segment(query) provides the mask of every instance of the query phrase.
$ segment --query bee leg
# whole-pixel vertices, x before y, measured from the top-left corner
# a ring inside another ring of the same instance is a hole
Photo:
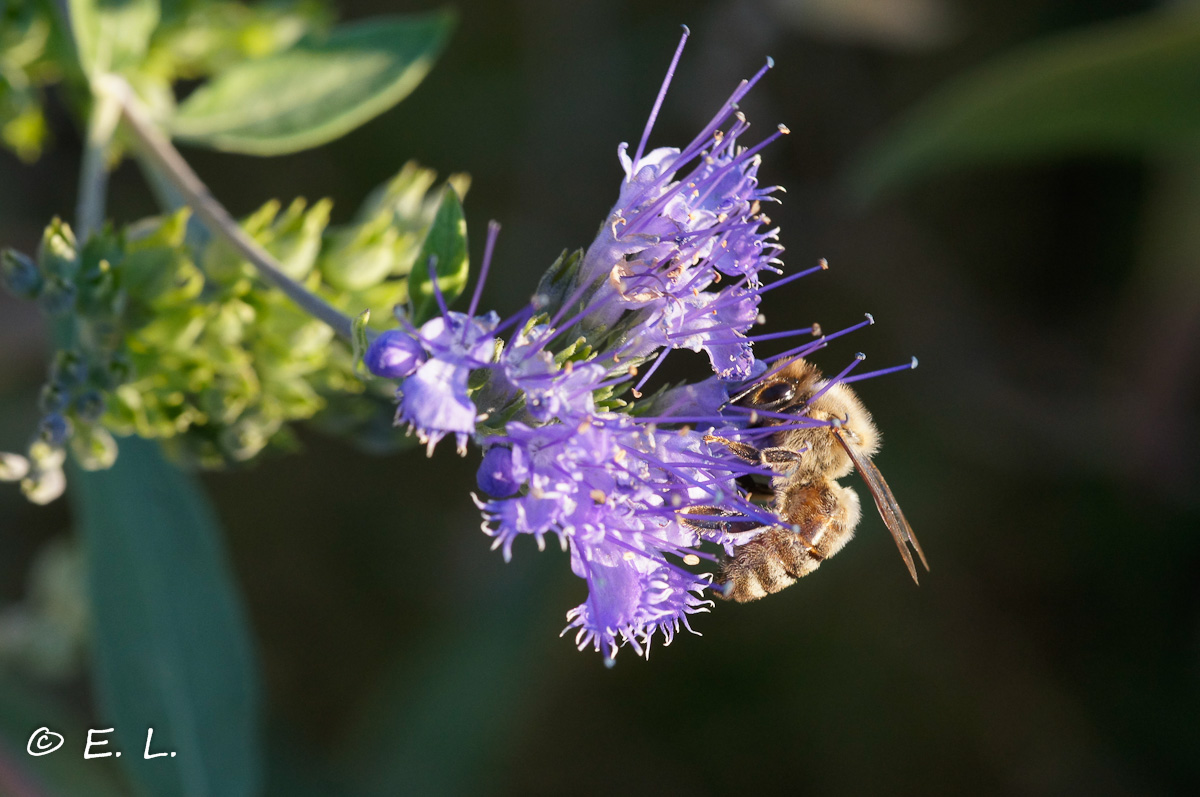
[[[732,534],[739,534],[753,531],[764,526],[760,520],[745,517],[720,506],[693,506],[677,512],[680,523],[698,531],[720,531]],[[688,515],[700,515],[696,518],[689,518]]]
[[[760,450],[748,444],[728,439],[720,436],[712,435],[704,435],[704,442],[714,442],[719,443],[726,447],[729,451],[743,460],[752,464],[760,464]]]
[[[748,444],[713,435],[704,435],[704,441],[721,443],[732,453],[747,462],[758,465],[762,465],[773,468],[780,465],[792,465],[800,460],[801,454],[784,447],[771,447],[760,449]]]
[[[770,466],[781,465],[791,465],[800,461],[801,454],[783,447],[772,447],[763,449],[759,452],[762,464]]]

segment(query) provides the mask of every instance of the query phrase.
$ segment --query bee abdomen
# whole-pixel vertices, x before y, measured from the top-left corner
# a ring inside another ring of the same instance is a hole
[[[819,552],[810,548],[798,533],[782,527],[773,527],[738,549],[734,556],[724,563],[721,580],[726,586],[726,598],[739,602],[753,601],[779,591],[793,584],[799,578],[809,574],[819,567],[824,558]]]

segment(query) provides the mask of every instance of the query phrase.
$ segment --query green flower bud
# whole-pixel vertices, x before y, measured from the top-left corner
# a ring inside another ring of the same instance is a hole
[[[77,351],[69,350],[58,350],[55,354],[49,370],[49,379],[52,384],[61,388],[68,388],[81,382],[86,376],[86,364],[81,356]]]
[[[111,433],[100,425],[81,425],[70,439],[71,452],[82,469],[89,471],[103,470],[111,467],[117,458],[118,446]]]
[[[105,389],[110,390],[114,389],[119,385],[126,383],[131,377],[133,373],[133,368],[128,356],[124,351],[118,351],[113,353],[105,368],[106,380],[101,384]]]
[[[38,408],[44,415],[63,411],[67,406],[69,399],[69,395],[67,391],[55,384],[47,383],[41,388],[38,401]]]
[[[40,271],[46,278],[57,278],[63,281],[73,279],[78,269],[78,260],[75,236],[68,225],[56,217],[45,229],[38,253],[37,260]]]
[[[204,286],[204,276],[193,262],[185,241],[189,211],[185,208],[162,219],[157,227],[129,242],[125,256],[116,267],[120,274],[121,286],[135,303],[158,310],[179,306],[198,297]]]
[[[264,245],[276,257],[283,272],[292,279],[301,280],[312,271],[321,247],[322,234],[328,223],[332,204],[331,200],[323,199],[305,213],[306,202],[302,199],[296,199],[271,227],[268,238]]]
[[[66,452],[62,446],[54,446],[37,438],[29,447],[29,458],[33,470],[52,470],[60,468],[65,461]]]
[[[103,394],[96,390],[87,390],[75,400],[73,409],[77,417],[86,424],[92,424],[98,421],[104,414],[106,407],[106,402]]]
[[[38,301],[44,312],[53,317],[63,316],[69,313],[74,309],[77,295],[74,284],[56,276],[48,276],[45,281],[42,291],[38,297]]]
[[[26,458],[18,454],[9,452],[0,452],[0,482],[12,482],[21,480],[27,475],[30,469],[30,463]]]
[[[38,432],[40,439],[49,445],[57,448],[61,447],[72,434],[72,425],[69,419],[60,413],[52,413],[43,417],[40,423]]]
[[[380,216],[382,224],[370,223],[338,231],[331,236],[320,264],[322,276],[332,286],[340,290],[362,290],[378,283],[394,272],[401,258],[397,250],[400,234],[390,223],[390,216]]]
[[[61,496],[65,490],[66,484],[65,474],[60,466],[46,470],[34,469],[21,483],[21,489],[26,498],[32,503],[40,505],[48,504]]]
[[[35,262],[27,256],[9,248],[0,253],[0,275],[6,288],[15,295],[22,298],[36,298],[42,287],[43,281],[41,274]]]

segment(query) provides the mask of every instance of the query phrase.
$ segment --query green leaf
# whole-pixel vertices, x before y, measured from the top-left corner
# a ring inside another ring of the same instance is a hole
[[[443,47],[455,20],[449,11],[430,14],[375,19],[338,27],[326,39],[305,39],[292,48],[261,59],[236,64],[193,93],[180,107],[169,125],[173,135],[182,141],[227,151],[259,155],[278,155],[315,147],[339,137],[386,111],[409,94],[425,76]]]
[[[453,187],[446,185],[437,212],[408,278],[408,293],[413,306],[412,323],[419,325],[439,312],[428,265],[431,256],[436,258],[437,283],[448,306],[465,290],[469,272],[466,224],[460,199]]]
[[[385,674],[347,729],[333,759],[341,775],[344,793],[375,797],[402,795],[482,794],[490,791],[497,773],[519,745],[525,730],[537,722],[539,689],[564,641],[547,632],[561,625],[561,614],[548,598],[563,578],[546,568],[514,568],[504,579],[470,586],[441,608],[434,630],[411,645]]]
[[[146,54],[151,36],[159,22],[161,12],[159,0],[68,0],[72,29],[81,65],[85,73],[90,75],[126,70],[140,65]]]
[[[94,683],[105,724],[116,729],[104,749],[124,752],[119,762],[147,795],[255,795],[262,785],[258,677],[248,625],[222,545],[222,533],[213,511],[197,483],[165,460],[156,444],[132,436],[121,441],[121,455],[112,469],[95,473],[73,472],[71,482],[87,555],[89,590],[93,612]],[[178,756],[143,759],[148,727],[154,729],[151,753],[174,750]]]
[[[1165,10],[1044,40],[959,78],[919,105],[856,165],[850,175],[850,187],[858,197],[865,200],[911,180],[966,165],[1057,156],[1074,152],[1139,154],[1181,147],[1193,149],[1200,145],[1200,28],[1200,13],[1186,7]]]

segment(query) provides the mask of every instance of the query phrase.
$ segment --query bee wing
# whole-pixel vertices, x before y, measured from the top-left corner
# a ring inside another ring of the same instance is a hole
[[[925,555],[886,481],[881,473],[870,458],[866,456],[844,437],[841,430],[836,428],[832,430],[835,437],[846,451],[867,485],[879,512],[894,539],[914,581],[919,583],[916,567],[908,546],[915,550],[927,572],[929,568]]]

